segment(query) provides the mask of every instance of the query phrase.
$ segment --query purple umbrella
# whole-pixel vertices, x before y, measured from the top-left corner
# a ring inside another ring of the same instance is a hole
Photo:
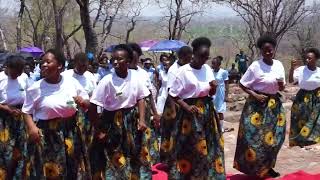
[[[187,46],[187,44],[181,41],[177,40],[163,40],[161,41],[160,41],[150,48],[148,51],[156,51],[160,52],[165,51],[176,51],[180,49],[181,47],[186,46]]]
[[[156,40],[145,40],[147,41],[143,41],[139,43],[140,47],[141,47],[142,51],[147,51],[153,46],[160,41]]]
[[[37,47],[25,47],[21,49],[20,48],[20,52],[26,52],[31,53],[33,57],[40,57],[44,52],[43,50]]]

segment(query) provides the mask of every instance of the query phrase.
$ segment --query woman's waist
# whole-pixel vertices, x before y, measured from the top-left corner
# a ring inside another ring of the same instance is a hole
[[[59,117],[48,119],[38,119],[37,123],[36,123],[39,128],[44,129],[48,129],[46,128],[53,129],[60,129],[64,127],[74,128],[77,124],[76,118],[76,114],[73,115],[68,117]]]

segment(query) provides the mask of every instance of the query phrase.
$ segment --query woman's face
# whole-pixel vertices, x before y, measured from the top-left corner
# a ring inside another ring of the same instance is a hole
[[[128,59],[128,55],[126,51],[122,50],[118,50],[112,53],[113,65],[114,68],[116,73],[119,74],[123,74],[127,72],[129,63],[128,62],[127,57]]]
[[[210,51],[209,47],[205,46],[201,46],[195,53],[195,55],[199,58],[196,58],[197,64],[201,65],[205,64],[207,60],[208,60],[210,55]]]
[[[88,69],[88,65],[89,65],[88,61],[85,61],[75,60],[76,64],[75,63],[75,68],[78,74],[83,75]]]
[[[306,54],[306,62],[308,66],[310,66],[315,67],[317,64],[317,59],[314,53],[310,52]]]
[[[171,63],[168,59],[167,61],[163,61],[163,66],[165,71],[168,71],[171,65]]]
[[[41,76],[44,78],[48,78],[56,76],[59,76],[63,66],[61,65],[52,53],[46,53],[43,57],[41,61]]]
[[[262,47],[261,49],[262,55],[265,59],[270,60],[274,58],[275,48],[272,44],[268,43],[265,43]]]
[[[22,74],[23,70],[21,71],[20,71],[16,69],[7,67],[7,72],[8,76],[12,79],[17,79],[17,77],[18,77]]]
[[[212,62],[212,67],[213,69],[217,69],[220,68],[220,64],[217,59],[213,59]]]

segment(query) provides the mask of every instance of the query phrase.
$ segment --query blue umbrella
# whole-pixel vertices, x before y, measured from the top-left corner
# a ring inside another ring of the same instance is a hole
[[[176,51],[180,49],[181,47],[186,46],[187,46],[187,44],[181,41],[177,40],[164,40],[160,41],[150,48],[148,51]]]
[[[117,45],[112,45],[108,47],[105,51],[106,52],[107,52],[111,53],[116,46]]]

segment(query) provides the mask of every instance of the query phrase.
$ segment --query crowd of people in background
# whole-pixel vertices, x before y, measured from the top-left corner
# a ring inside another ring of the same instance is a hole
[[[234,168],[246,174],[259,178],[276,177],[281,175],[273,169],[277,160],[277,155],[285,139],[286,125],[285,111],[282,105],[280,91],[285,90],[285,70],[281,62],[274,59],[277,43],[271,35],[264,35],[256,41],[262,57],[248,66],[248,58],[241,49],[230,69],[226,70],[221,67],[224,61],[222,56],[210,57],[211,40],[204,37],[197,38],[188,46],[181,47],[175,54],[161,54],[158,67],[151,58],[142,58],[143,52],[137,43],[121,44],[114,47],[111,55],[103,54],[97,58],[91,53],[77,53],[72,60],[66,61],[62,53],[52,49],[46,51],[38,61],[27,61],[16,55],[9,56],[0,75],[0,179],[151,179],[152,175],[151,166],[160,163],[156,168],[167,172],[169,179],[212,179],[221,180],[226,179],[224,155],[224,142],[223,133],[230,131],[224,124],[224,115],[228,98],[228,84],[236,82],[249,95],[244,106],[240,120],[234,163]],[[319,49],[311,48],[306,51],[305,65],[300,66],[296,60],[292,61],[288,82],[298,84],[301,89],[298,93],[292,107],[289,146],[307,146],[320,142],[320,68],[315,65],[320,57]]]

